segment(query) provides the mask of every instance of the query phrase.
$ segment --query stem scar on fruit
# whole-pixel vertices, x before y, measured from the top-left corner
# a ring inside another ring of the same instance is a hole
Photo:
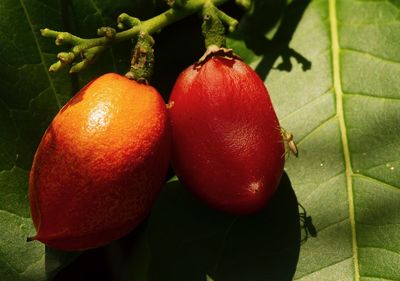
[[[291,133],[282,128],[279,129],[281,129],[281,133],[283,140],[287,146],[288,147],[288,151],[289,149],[295,157],[298,157],[298,149],[296,144],[294,140],[294,135]]]
[[[206,51],[203,55],[195,64],[195,68],[199,68],[210,58],[214,56],[218,56],[231,60],[237,59],[242,61],[241,57],[235,54],[232,49],[222,47],[218,47],[218,46],[213,44],[213,45],[208,46]]]

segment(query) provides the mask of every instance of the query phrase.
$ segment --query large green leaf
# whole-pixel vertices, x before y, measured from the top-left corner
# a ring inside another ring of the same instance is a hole
[[[52,40],[41,38],[39,29],[46,27],[61,30],[74,30],[80,35],[90,35],[76,31],[83,26],[94,31],[101,25],[112,24],[111,18],[115,19],[120,10],[129,11],[133,8],[144,16],[153,12],[152,0],[143,5],[144,1],[90,1],[59,1],[41,0],[37,1],[19,0],[1,0],[0,5],[0,125],[0,272],[1,281],[49,280],[60,267],[71,260],[75,255],[55,251],[47,248],[39,242],[26,243],[26,238],[35,234],[30,215],[28,197],[28,176],[34,153],[43,133],[53,117],[79,86],[77,77],[70,77],[65,71],[53,75],[46,70],[55,60],[55,54],[61,50],[55,47]],[[104,57],[103,69],[93,68],[86,72],[85,77],[80,80],[80,84],[86,83],[90,78],[102,72],[113,71],[130,60],[121,61],[119,55],[111,56],[109,51]],[[88,15],[87,20],[74,14],[85,11]],[[126,57],[129,53],[129,49],[120,53]]]
[[[236,218],[214,212],[198,202],[176,181],[166,186],[139,238],[135,240],[129,258],[121,269],[133,280],[200,280],[204,281],[283,280],[297,279],[302,280],[400,280],[400,252],[399,133],[396,126],[400,117],[400,44],[399,1],[380,0],[257,0],[253,12],[246,16],[228,42],[265,80],[283,127],[294,133],[300,149],[300,158],[290,157],[285,168],[290,180],[285,176],[275,197],[269,206],[257,216]],[[35,233],[31,222],[27,195],[28,175],[34,152],[45,129],[62,104],[82,85],[99,74],[110,71],[125,72],[130,44],[124,44],[105,54],[88,70],[78,76],[69,76],[64,72],[50,75],[47,70],[58,51],[51,40],[39,37],[38,29],[44,27],[69,30],[80,36],[92,37],[99,26],[112,25],[119,12],[127,12],[145,18],[154,14],[153,0],[27,1],[0,0],[0,129],[0,280],[49,280],[61,266],[72,260],[73,256],[46,248],[38,242],[26,243],[25,238]],[[156,69],[154,83],[166,97],[178,72],[198,58],[201,52],[199,22],[194,16],[165,29],[156,38]],[[297,200],[304,206],[317,231],[317,237],[310,236],[300,245]],[[177,50],[175,42],[185,42],[185,47]],[[300,255],[295,272],[299,247]]]
[[[264,34],[246,33],[255,21],[250,15],[231,43],[265,78],[283,127],[295,134],[301,157],[287,161],[286,169],[299,200],[306,208],[317,230],[317,237],[309,239],[302,245],[295,278],[299,280],[400,280],[400,136],[399,132],[400,110],[400,1],[317,0],[310,3],[306,1],[293,1],[286,9],[280,26],[271,36],[263,38]],[[288,32],[293,21],[305,9],[304,14],[293,33]],[[263,32],[262,25],[255,29]]]
[[[287,176],[283,175],[278,191],[268,206],[257,215],[249,216],[233,216],[214,211],[198,201],[177,181],[173,181],[166,185],[149,219],[148,223],[132,253],[133,257],[129,267],[132,280],[147,280],[151,281],[166,280],[183,281],[228,280],[232,281],[251,280],[289,280],[293,277],[297,263],[300,245],[300,239],[299,216],[296,197]]]
[[[42,245],[38,243],[27,243],[25,239],[35,233],[31,221],[27,195],[28,181],[28,173],[33,155],[41,136],[51,118],[68,98],[70,94],[70,78],[65,75],[52,76],[47,71],[48,66],[54,55],[50,53],[52,49],[49,42],[43,42],[37,33],[45,17],[46,23],[52,25],[56,28],[61,28],[60,24],[61,10],[57,2],[47,3],[36,1],[16,1],[6,0],[0,2],[0,46],[1,54],[0,115],[1,132],[0,143],[0,229],[0,273],[1,279],[6,281],[11,280],[44,280],[54,274],[54,270],[69,259],[69,256],[49,251]]]
[[[283,127],[295,134],[300,152],[298,160],[292,157],[287,162],[286,169],[299,201],[305,208],[309,217],[303,231],[303,237],[307,238],[302,244],[295,279],[306,280],[400,280],[400,251],[399,134],[396,130],[400,117],[399,75],[400,71],[400,41],[399,2],[391,1],[322,0],[318,1],[271,1],[256,1],[256,9],[242,21],[238,31],[229,39],[229,45],[257,70],[268,86]],[[291,280],[291,259],[287,257],[286,268],[271,262],[270,237],[266,235],[260,240],[256,238],[266,225],[254,217],[241,218],[251,226],[246,228],[247,235],[233,228],[229,221],[218,221],[218,216],[187,199],[171,195],[181,187],[168,185],[153,212],[134,259],[137,280],[212,280],[216,281],[247,280]],[[294,223],[286,214],[269,210],[265,212],[278,217],[285,223],[276,228],[269,222],[269,228],[283,230]],[[284,244],[285,238],[272,235],[272,240],[278,245]],[[306,236],[305,230],[312,232],[316,227],[316,237]],[[215,256],[219,256],[217,264],[225,264],[224,268],[215,265]],[[247,244],[253,237],[258,247]]]

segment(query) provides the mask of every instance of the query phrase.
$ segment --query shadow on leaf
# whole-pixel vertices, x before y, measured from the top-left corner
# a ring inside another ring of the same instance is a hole
[[[51,248],[47,246],[45,246],[45,269],[47,277],[49,280],[53,279],[53,278],[59,270],[66,266],[79,256],[80,252],[67,252]]]
[[[304,237],[302,237],[301,242],[304,243],[308,240],[309,237],[313,237],[313,238],[317,237],[317,234],[318,232],[315,226],[312,221],[312,216],[308,214],[305,208],[299,203],[298,202],[299,208],[300,206],[301,211],[299,215],[301,223],[301,227],[303,234],[304,232]]]
[[[250,275],[252,280],[292,280],[298,260],[300,245],[300,227],[297,200],[288,177],[284,174],[277,192],[267,207],[256,215],[239,217],[228,215],[214,211],[198,201],[177,181],[168,184],[164,189],[150,217],[147,227],[134,248],[131,267],[133,276],[139,280],[158,281],[158,280],[225,281],[246,280]]]
[[[232,36],[233,39],[243,40],[247,47],[253,51],[257,55],[263,58],[256,68],[256,71],[262,79],[265,79],[269,72],[273,67],[276,60],[281,56],[282,62],[275,68],[284,71],[291,71],[292,67],[291,58],[294,58],[302,67],[303,71],[309,70],[312,64],[309,60],[292,48],[289,45],[297,26],[305,10],[310,2],[310,0],[296,0],[290,1],[288,5],[286,0],[273,0],[269,1],[259,0],[255,0],[253,10],[243,18],[237,31]],[[272,40],[267,37],[267,33],[273,33]]]

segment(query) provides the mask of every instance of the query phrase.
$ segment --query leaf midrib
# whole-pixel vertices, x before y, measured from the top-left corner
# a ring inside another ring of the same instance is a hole
[[[352,238],[352,249],[354,269],[354,280],[359,281],[360,279],[356,231],[354,199],[352,179],[353,173],[350,156],[349,146],[346,126],[343,108],[343,93],[341,85],[340,64],[339,52],[340,52],[337,17],[336,4],[336,0],[329,0],[329,13],[331,36],[332,53],[333,75],[333,81],[336,98],[336,112],[339,122],[343,152],[344,156],[346,181],[349,207],[349,216]]]
[[[23,1],[24,0],[19,0],[20,3],[23,10],[28,23],[32,33],[42,64],[45,70],[45,72],[49,81],[49,84],[52,89],[59,109],[62,107],[59,99],[57,95],[57,92],[54,85],[52,80],[46,67],[44,57],[42,52],[34,29],[26,7]]]

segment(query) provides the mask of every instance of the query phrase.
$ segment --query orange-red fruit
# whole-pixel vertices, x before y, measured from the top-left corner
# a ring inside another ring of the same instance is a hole
[[[172,161],[175,171],[182,182],[201,199],[212,207],[226,212],[238,214],[247,214],[259,211],[269,200],[276,189],[283,172],[284,160],[284,145],[282,141],[279,124],[268,93],[263,83],[257,75],[250,67],[240,60],[217,57],[212,57],[200,67],[191,66],[182,72],[175,83],[169,102],[173,144]]]
[[[101,246],[128,233],[145,218],[162,185],[168,167],[170,146],[170,134],[166,108],[163,99],[153,87],[137,83],[117,74],[106,74],[89,83],[66,104],[55,117],[45,133],[36,153],[30,175],[30,202],[32,217],[38,234],[33,239],[38,240],[52,247],[64,250],[81,250]]]

